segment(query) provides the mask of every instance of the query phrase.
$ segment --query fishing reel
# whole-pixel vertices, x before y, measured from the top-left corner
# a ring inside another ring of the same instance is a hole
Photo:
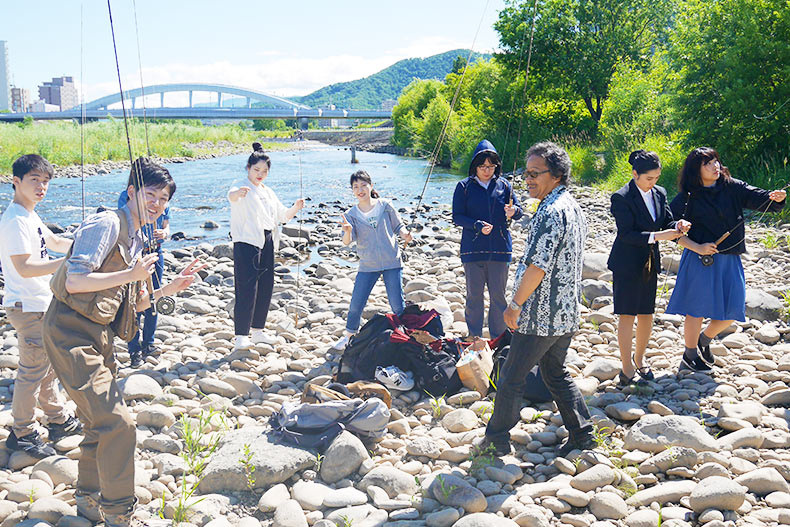
[[[167,296],[163,296],[156,301],[156,308],[157,312],[166,315],[172,314],[175,310],[176,304],[175,300],[171,297]]]
[[[707,267],[713,265],[714,261],[714,259],[713,255],[700,255],[699,257],[701,261],[702,265]]]

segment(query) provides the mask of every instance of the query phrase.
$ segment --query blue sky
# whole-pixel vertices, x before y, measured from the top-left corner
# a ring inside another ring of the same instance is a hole
[[[142,61],[142,74],[145,84],[176,82],[213,82],[243,86],[285,96],[305,94],[330,83],[365,77],[403,58],[427,56],[452,49],[471,47],[481,16],[483,21],[475,46],[475,51],[490,51],[498,47],[498,37],[492,26],[506,0],[401,0],[391,3],[373,0],[274,2],[270,1],[136,0]],[[11,81],[36,93],[36,85],[54,76],[71,75],[80,85],[80,27],[83,23],[83,77],[86,101],[118,90],[106,0],[50,0],[34,1],[2,2],[0,9],[0,40],[8,40]],[[133,0],[112,0],[112,6],[124,88],[140,87]]]

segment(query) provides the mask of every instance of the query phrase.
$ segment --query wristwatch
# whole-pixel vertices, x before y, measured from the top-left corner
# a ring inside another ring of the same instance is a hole
[[[519,304],[514,301],[516,300],[511,300],[508,307],[512,310],[515,311],[519,311],[523,308],[522,307],[523,304]]]

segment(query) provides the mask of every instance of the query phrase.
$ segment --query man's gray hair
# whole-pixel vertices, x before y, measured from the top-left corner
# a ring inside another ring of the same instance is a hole
[[[560,179],[560,184],[565,185],[569,185],[571,174],[571,160],[566,150],[555,143],[546,141],[538,143],[534,145],[527,151],[525,159],[527,160],[533,155],[543,158],[553,177]]]

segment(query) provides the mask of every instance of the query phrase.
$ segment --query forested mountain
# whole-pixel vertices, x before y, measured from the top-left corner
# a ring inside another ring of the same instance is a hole
[[[469,56],[469,50],[458,49],[425,58],[404,59],[381,71],[362,79],[329,85],[303,97],[288,97],[288,99],[314,107],[318,107],[333,104],[340,109],[378,109],[385,99],[397,99],[403,89],[414,79],[442,79],[453,70],[454,64],[459,56],[464,60]],[[474,61],[481,57],[490,59],[490,55],[475,53],[472,56]]]

